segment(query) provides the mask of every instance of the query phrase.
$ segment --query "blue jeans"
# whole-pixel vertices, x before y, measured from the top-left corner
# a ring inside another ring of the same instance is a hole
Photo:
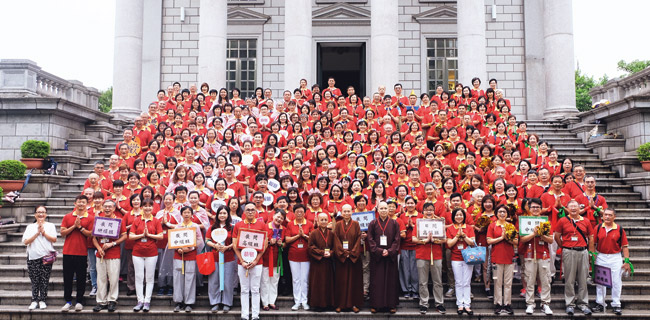
[[[97,287],[97,280],[96,259],[96,249],[94,248],[88,248],[87,250],[88,262],[88,266],[92,287],[95,288]]]

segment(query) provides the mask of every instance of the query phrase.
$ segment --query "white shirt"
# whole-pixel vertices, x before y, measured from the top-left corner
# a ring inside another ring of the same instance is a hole
[[[39,259],[49,254],[50,252],[55,251],[51,242],[43,235],[39,235],[33,242],[27,245],[27,249],[28,259],[31,260]],[[38,223],[33,223],[27,226],[22,238],[23,242],[38,233]],[[44,228],[44,233],[56,238],[57,236],[56,228],[54,224],[49,222],[44,222],[43,226]]]

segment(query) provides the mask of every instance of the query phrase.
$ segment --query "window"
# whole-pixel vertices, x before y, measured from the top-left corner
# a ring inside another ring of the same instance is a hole
[[[427,69],[428,91],[433,93],[438,85],[442,85],[445,90],[453,90],[457,80],[458,68],[457,51],[457,40],[452,38],[445,38],[441,39],[427,39]]]
[[[241,92],[241,97],[249,97],[254,95],[256,80],[256,40],[252,39],[237,39],[235,40],[228,40],[226,67],[226,81],[227,89],[239,88]]]

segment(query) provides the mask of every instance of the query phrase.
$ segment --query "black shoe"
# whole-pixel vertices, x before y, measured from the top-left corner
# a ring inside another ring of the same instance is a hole
[[[491,290],[489,289],[491,288],[486,288],[485,291],[486,295],[488,299],[493,299],[494,297]]]
[[[597,313],[601,313],[605,311],[604,309],[605,309],[603,305],[599,304],[597,304],[592,308],[592,312]]]
[[[444,306],[443,305],[439,305],[437,306],[436,307],[437,311],[441,314],[445,314],[446,312],[446,310]]]
[[[622,311],[621,307],[613,307],[613,312],[618,316],[622,315]]]
[[[99,312],[103,309],[105,309],[108,307],[105,305],[98,304],[92,309],[94,313],[95,312]]]
[[[173,311],[174,312],[180,312],[180,311],[183,307],[184,306],[180,303],[177,303],[175,306],[175,307]]]
[[[469,310],[466,308],[464,308],[464,312],[471,316],[474,314],[473,310]]]
[[[420,314],[426,314],[427,312],[428,308],[423,306],[420,306]]]
[[[513,315],[514,313],[511,307],[511,305],[505,305],[503,309],[508,315]]]
[[[458,309],[457,312],[458,315],[462,315],[464,311],[464,309]]]
[[[494,309],[494,314],[499,314],[503,310],[501,305],[497,304],[495,304]]]
[[[112,301],[110,303],[109,301],[108,309],[107,307],[108,311],[109,312],[114,312],[116,309],[116,302]]]
[[[134,290],[128,290],[126,294],[128,295],[126,296],[132,296],[136,294],[136,291]]]

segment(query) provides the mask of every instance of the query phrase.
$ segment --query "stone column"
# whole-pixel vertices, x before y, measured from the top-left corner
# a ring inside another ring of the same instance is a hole
[[[202,0],[200,8],[199,39],[198,78],[197,85],[206,81],[211,88],[215,88],[226,87],[226,59],[227,37],[227,0]]]
[[[544,114],[544,119],[557,119],[577,113],[575,98],[574,51],[572,14],[572,0],[545,0],[543,9],[544,31],[544,62],[545,68],[546,106]]]
[[[371,8],[371,27],[370,50],[370,62],[369,67],[371,71],[371,78],[370,85],[366,90],[370,95],[377,90],[380,85],[386,86],[387,90],[387,94],[393,94],[392,89],[395,83],[399,82],[399,56],[398,49],[399,45],[398,22],[398,0],[387,0],[383,1],[373,1]]]
[[[457,35],[458,57],[458,81],[467,86],[472,87],[471,79],[475,77],[479,77],[482,83],[481,88],[488,88],[488,83],[486,67],[487,62],[485,29],[486,29],[485,17],[486,13],[484,0],[457,0]]]
[[[285,25],[284,32],[285,36],[284,47],[284,89],[294,91],[292,90],[299,87],[299,81],[303,78],[307,79],[308,83],[313,83],[315,79],[311,76],[312,64],[312,1],[300,0],[285,0],[285,11],[284,20]]]
[[[140,103],[142,72],[142,50],[144,1],[120,0],[116,0],[116,10],[114,44],[113,100],[113,105],[111,113],[127,117],[132,118],[140,114],[142,110]]]

